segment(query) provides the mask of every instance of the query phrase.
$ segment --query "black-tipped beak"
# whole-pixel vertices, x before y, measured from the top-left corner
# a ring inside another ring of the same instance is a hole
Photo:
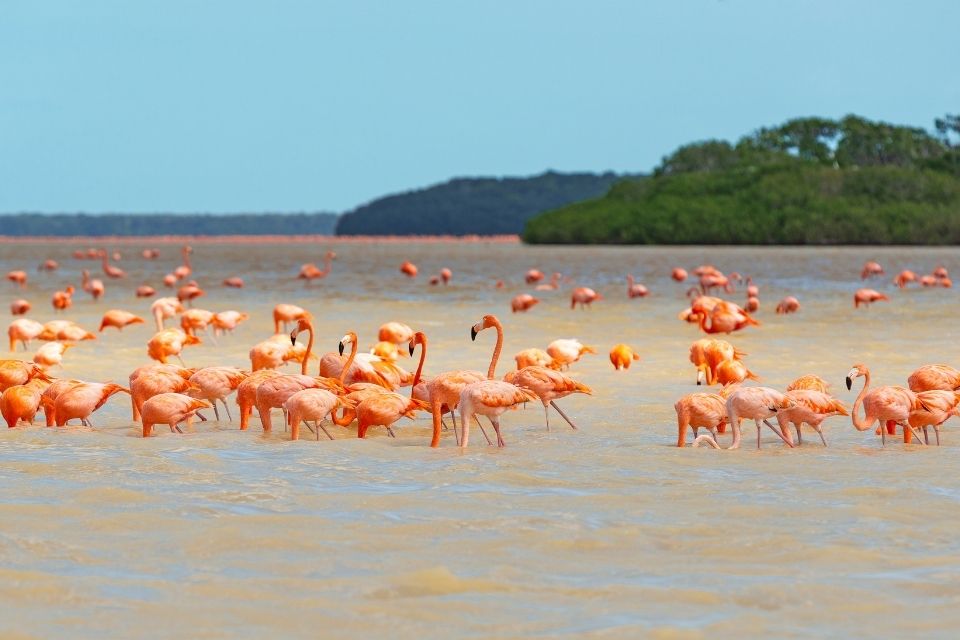
[[[851,390],[852,386],[852,380],[848,375],[846,378],[846,386],[848,390]]]
[[[296,332],[292,332],[290,336],[291,344],[295,346],[296,342]]]
[[[339,353],[342,357],[344,350],[344,345],[341,341],[338,346],[339,352]]]
[[[778,410],[778,408],[776,407],[768,407],[768,409],[772,412],[777,412]]]
[[[414,343],[410,343],[408,348],[409,354],[412,357],[414,353],[415,349],[415,347]]]
[[[475,328],[473,327],[471,327],[471,340],[474,341],[475,341],[477,334],[477,332]]]

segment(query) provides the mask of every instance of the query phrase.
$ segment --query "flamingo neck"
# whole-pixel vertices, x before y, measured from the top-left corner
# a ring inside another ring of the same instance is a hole
[[[184,267],[185,265],[188,269],[191,268],[190,259],[190,252],[185,249],[183,251]]]
[[[358,348],[358,341],[355,334],[350,334],[353,338],[351,345],[351,352],[343,366],[339,379],[341,384],[345,384],[347,373],[354,361]]]
[[[854,402],[851,412],[851,417],[853,425],[858,431],[865,431],[873,424],[867,422],[866,411],[862,420],[858,417],[859,409],[868,390],[871,380],[869,370],[864,372],[865,384]],[[885,428],[882,424],[880,428]]]
[[[413,390],[420,381],[425,360],[427,346],[425,337],[422,337],[417,341],[421,348],[419,363],[411,386],[411,399],[413,396]]]
[[[493,325],[497,332],[497,340],[494,349],[490,365],[489,366],[487,375],[488,379],[495,379],[495,369],[502,349],[503,341],[503,329],[501,323],[494,318]]]
[[[314,328],[312,322],[308,322],[306,330],[309,334],[308,344],[301,365],[301,371],[302,375],[308,375],[308,366],[314,343]]]
[[[331,269],[332,263],[332,258],[328,252],[325,257],[325,265],[324,269],[322,273],[325,275],[329,273]]]

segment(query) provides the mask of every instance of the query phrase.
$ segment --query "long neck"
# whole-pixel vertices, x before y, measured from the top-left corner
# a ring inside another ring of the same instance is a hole
[[[307,323],[306,331],[310,332],[307,347],[301,365],[301,373],[304,375],[308,375],[308,366],[314,343],[314,328],[312,323]]]
[[[864,431],[868,429],[872,426],[872,421],[867,423],[867,417],[865,411],[863,419],[859,418],[859,409],[868,390],[870,383],[870,375],[869,371],[865,371],[864,375],[865,383],[860,393],[857,397],[853,405],[851,412],[851,417],[853,425],[858,431]],[[882,424],[880,428],[885,428]]]
[[[420,337],[418,341],[421,348],[419,361],[411,387],[411,399],[413,396],[413,390],[420,381],[425,360],[427,346],[425,337]]]
[[[634,283],[634,278],[632,275],[628,275],[627,278],[628,283],[628,287],[632,288],[632,287]]]
[[[495,379],[495,369],[502,349],[503,341],[503,328],[499,321],[495,320],[493,325],[497,332],[497,339],[490,364],[488,370],[488,379]]]
[[[190,252],[186,249],[183,251],[184,265],[189,268],[191,267],[190,260]]]
[[[706,321],[706,312],[699,312],[699,325],[700,329],[706,333],[709,333],[709,329],[707,328]]]
[[[328,253],[325,257],[325,265],[324,269],[322,273],[325,275],[329,273],[331,269],[332,259],[331,255]]]
[[[351,352],[343,366],[339,379],[340,383],[344,385],[348,370],[349,370],[352,365],[358,350],[358,341],[355,335],[351,345]]]

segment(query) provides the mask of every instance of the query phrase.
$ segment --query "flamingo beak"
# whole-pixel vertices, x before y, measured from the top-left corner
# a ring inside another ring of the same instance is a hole
[[[296,343],[297,331],[296,329],[292,331],[290,335],[291,345],[295,345]]]
[[[478,332],[475,326],[471,327],[471,341],[475,341]]]
[[[768,407],[768,409],[772,412],[776,413],[778,410],[779,409],[775,406],[771,407]]]
[[[850,390],[852,389],[852,378],[848,375],[845,380],[847,389]]]
[[[342,341],[341,341],[338,346],[339,351],[339,355],[342,356],[344,351],[344,345]]]
[[[411,342],[408,347],[409,355],[412,357],[414,353],[415,347],[413,342]]]

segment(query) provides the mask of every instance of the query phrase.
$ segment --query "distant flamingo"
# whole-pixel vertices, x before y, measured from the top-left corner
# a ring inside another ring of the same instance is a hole
[[[229,277],[223,280],[222,284],[227,287],[234,288],[243,288],[245,284],[243,278],[234,276],[236,277]]]
[[[46,259],[39,265],[37,270],[40,271],[52,272],[57,270],[59,267],[58,261],[51,259]]]
[[[697,440],[699,428],[705,428],[711,432],[715,441],[717,431],[725,425],[727,419],[726,406],[726,401],[721,395],[710,393],[693,393],[684,396],[677,401],[674,406],[677,415],[678,429],[677,447],[684,447],[686,443],[686,434],[689,428],[693,426],[695,442]]]
[[[214,313],[207,310],[194,308],[184,311],[180,318],[183,331],[190,335],[195,335],[201,331],[206,332],[207,327],[213,323]]]
[[[104,405],[110,397],[119,392],[130,393],[129,389],[113,383],[94,383],[82,382],[71,386],[57,396],[55,402],[56,426],[65,426],[70,419],[80,419],[84,426],[93,427],[89,416]]]
[[[786,435],[789,431],[789,424],[793,425],[797,435],[797,444],[802,444],[801,424],[805,423],[814,428],[820,437],[824,447],[827,446],[821,425],[826,418],[833,416],[846,416],[850,414],[842,403],[825,392],[805,389],[795,389],[785,393],[794,406],[778,411],[776,416],[782,432]]]
[[[895,285],[902,289],[910,282],[916,282],[917,278],[916,274],[912,271],[908,270],[902,270],[898,275],[893,281]]]
[[[944,279],[948,278],[948,270],[941,265],[935,268],[933,272],[934,277],[938,279]]]
[[[99,327],[99,332],[103,332],[106,327],[113,327],[121,330],[125,327],[134,324],[145,323],[144,319],[128,311],[116,309],[111,309],[104,314]]]
[[[649,294],[649,290],[643,284],[635,283],[633,275],[627,275],[627,280],[628,284],[627,291],[628,298],[639,298],[645,297]]]
[[[75,290],[72,285],[68,285],[64,290],[55,291],[51,300],[53,308],[57,311],[63,311],[72,306],[72,295]]]
[[[527,311],[540,302],[538,299],[529,294],[519,294],[511,300],[511,309],[513,313]]]
[[[119,268],[109,264],[108,259],[108,255],[106,250],[102,250],[98,253],[102,260],[102,270],[108,277],[117,279],[125,277],[125,272]]]
[[[181,355],[182,349],[186,346],[200,344],[201,340],[194,336],[188,335],[179,328],[173,328],[160,331],[155,334],[147,343],[147,353],[153,359],[163,364],[167,364],[167,358],[171,356],[176,356],[184,365]]]
[[[104,293],[105,289],[103,282],[98,279],[90,279],[89,271],[85,269],[82,272],[82,289],[91,295],[96,302]]]
[[[281,323],[283,332],[288,332],[287,325],[290,322],[295,322],[307,316],[309,312],[298,306],[290,304],[280,303],[275,306],[273,312],[273,317],[275,326],[274,333],[278,334],[281,333]]]
[[[147,248],[142,251],[141,254],[144,259],[152,260],[158,258],[160,254],[158,249]]]
[[[776,314],[789,314],[797,312],[800,308],[800,304],[797,298],[793,296],[788,296],[779,302],[776,308]]]
[[[405,324],[397,322],[387,322],[380,327],[378,331],[378,340],[383,341],[392,342],[399,345],[400,344],[409,342],[412,338],[414,334],[412,328]]]
[[[328,251],[325,255],[325,265],[322,270],[312,263],[307,263],[301,266],[300,272],[297,277],[304,280],[308,283],[313,280],[325,278],[331,271],[332,260],[337,256],[333,251]]]
[[[400,267],[400,271],[404,274],[411,278],[416,277],[418,272],[418,268],[412,263],[408,261],[404,261]]]
[[[37,364],[47,369],[61,365],[63,356],[66,350],[74,345],[73,343],[47,342],[40,347],[33,357],[33,361]]]
[[[875,261],[869,261],[865,263],[861,272],[861,279],[865,279],[876,276],[883,275],[884,271],[881,265]]]
[[[242,322],[248,319],[249,314],[233,310],[219,312],[214,314],[212,322],[214,329],[214,335],[218,337],[222,333],[231,333]]]
[[[452,277],[452,271],[448,268],[442,268],[439,275],[444,285],[446,285],[451,281]]]
[[[26,288],[27,279],[27,275],[25,271],[19,270],[11,271],[6,275],[7,279],[16,284],[22,289]]]
[[[744,310],[737,305],[723,300],[721,304],[717,304],[708,314],[699,315],[699,327],[706,334],[729,333],[741,330],[749,326],[760,326],[759,322],[755,320]]]
[[[164,331],[164,321],[167,319],[185,311],[179,299],[172,297],[164,297],[156,299],[151,305],[151,315],[154,317],[157,331]]]
[[[142,434],[144,438],[151,436],[154,424],[168,424],[172,433],[175,430],[182,433],[179,424],[186,422],[188,429],[191,425],[193,417],[201,408],[213,408],[208,400],[197,399],[178,393],[163,393],[152,397],[143,404],[142,411]]]
[[[872,289],[862,288],[856,291],[854,295],[854,304],[856,309],[861,305],[868,305],[873,302],[890,300],[887,296]]]
[[[192,274],[192,268],[190,260],[190,256],[193,252],[192,247],[187,245],[182,247],[183,264],[175,269],[172,274],[175,280],[182,280],[188,277]]]
[[[26,351],[29,347],[29,343],[40,336],[43,331],[44,326],[33,320],[25,318],[20,318],[11,322],[8,328],[9,346],[9,351],[14,352],[17,341],[22,344]]]
[[[555,290],[559,288],[560,279],[563,277],[561,273],[554,272],[549,283],[539,284],[535,287],[535,290],[540,291],[548,291]]]
[[[12,302],[10,307],[11,315],[24,315],[29,312],[32,306],[30,302],[24,299],[17,299]]]
[[[177,294],[177,299],[183,302],[187,302],[188,306],[192,305],[192,301],[198,297],[205,295],[205,292],[196,282],[192,280],[179,288]]]
[[[818,391],[822,393],[828,393],[828,383],[822,378],[814,374],[806,374],[796,379],[786,387],[786,391],[801,390],[809,390]]]
[[[460,446],[465,449],[468,445],[470,424],[476,415],[485,415],[490,419],[497,436],[498,447],[506,446],[500,428],[499,416],[507,410],[525,402],[539,399],[532,391],[494,378],[496,365],[502,347],[503,337],[503,327],[495,316],[486,315],[471,328],[471,339],[474,340],[480,331],[493,327],[497,332],[497,340],[486,380],[469,383],[461,390],[459,402],[462,432]]]
[[[536,269],[531,269],[526,272],[525,277],[525,282],[528,284],[534,284],[542,280],[545,276],[540,270]]]
[[[546,351],[538,348],[528,348],[517,353],[514,357],[518,370],[528,366],[544,366],[557,369],[557,365]]]
[[[172,273],[167,273],[169,274],[164,275],[162,279],[164,286],[168,288],[172,288],[176,285],[177,279],[176,275]]]
[[[759,288],[754,284],[751,276],[747,276],[746,279],[747,286],[746,293],[748,298],[753,297],[759,297]]]
[[[851,413],[853,426],[860,432],[871,428],[879,419],[882,442],[885,446],[886,434],[892,434],[897,423],[907,429],[911,428],[907,423],[912,411],[923,408],[916,394],[908,389],[897,386],[882,386],[870,389],[870,372],[866,365],[856,364],[847,375],[846,382],[848,390],[852,388],[852,380],[861,376],[865,378],[864,386],[855,401]],[[864,411],[864,418],[859,418],[859,409],[862,404]]]
[[[550,343],[546,350],[558,368],[569,368],[569,365],[578,361],[586,354],[595,354],[596,350],[593,347],[582,345],[578,339],[557,339]]]
[[[587,287],[578,287],[571,293],[571,309],[574,309],[578,303],[581,309],[584,309],[595,301],[603,299],[602,295]]]
[[[687,271],[682,268],[676,267],[671,271],[671,277],[674,281],[681,282],[685,281],[687,279],[688,275]]]
[[[750,296],[752,297],[748,297],[747,302],[745,306],[745,310],[749,313],[754,313],[758,311],[760,306],[759,298]]]
[[[789,446],[793,448],[792,437],[789,432],[784,433],[769,423],[767,419],[776,415],[779,411],[791,408],[794,404],[786,395],[774,389],[767,387],[738,387],[726,398],[726,408],[727,422],[733,427],[733,441],[729,449],[735,449],[739,448],[741,440],[740,420],[745,419],[753,419],[757,429],[757,448],[761,447],[761,420]],[[694,441],[694,447],[703,442],[715,448],[720,448],[715,439],[710,436],[699,436]]]
[[[148,297],[152,297],[156,292],[154,288],[150,286],[146,285],[142,285],[136,288],[136,297],[139,298]]]
[[[621,343],[614,346],[609,353],[610,360],[614,367],[617,371],[629,369],[633,361],[640,361],[640,355],[633,350],[630,346]]]

